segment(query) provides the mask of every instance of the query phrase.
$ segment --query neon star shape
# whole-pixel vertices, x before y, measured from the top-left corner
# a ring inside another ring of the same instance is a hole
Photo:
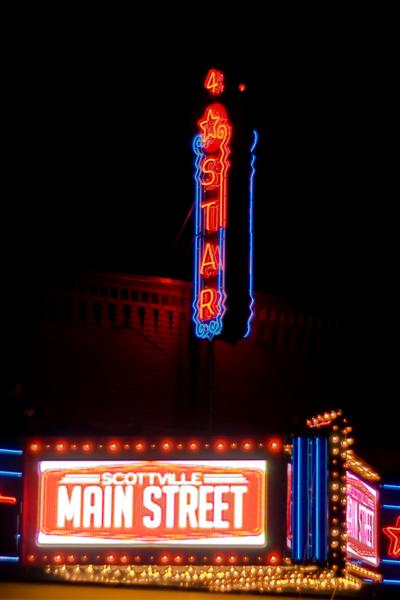
[[[211,107],[207,113],[206,119],[200,122],[200,126],[203,131],[203,143],[207,142],[208,139],[217,139],[216,127],[220,119],[218,115],[214,117]]]
[[[394,526],[383,528],[383,531],[390,541],[390,545],[388,551],[388,555],[396,558],[400,556],[400,516],[398,516],[396,521],[396,525]]]

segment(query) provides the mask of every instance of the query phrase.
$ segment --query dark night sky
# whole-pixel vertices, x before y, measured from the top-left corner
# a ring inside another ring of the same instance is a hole
[[[198,114],[196,104],[204,72],[212,65],[225,68],[233,84],[246,80],[260,142],[256,188],[256,289],[281,293],[317,310],[338,314],[346,325],[343,353],[338,359],[338,373],[346,399],[367,397],[398,416],[398,389],[395,354],[399,334],[396,295],[395,206],[398,190],[395,169],[396,144],[392,41],[383,24],[372,15],[317,16],[317,22],[293,14],[274,21],[267,17],[251,42],[239,26],[231,30],[226,45],[202,39],[193,29],[178,38],[168,28],[161,36],[145,22],[145,41],[138,41],[137,31],[143,23],[135,22],[135,33],[120,32],[113,27],[61,28],[60,23],[40,31],[14,30],[7,47],[3,114],[5,147],[1,233],[5,271],[16,288],[50,270],[97,269],[171,276],[190,280],[192,222],[177,236],[193,201],[191,139]]]

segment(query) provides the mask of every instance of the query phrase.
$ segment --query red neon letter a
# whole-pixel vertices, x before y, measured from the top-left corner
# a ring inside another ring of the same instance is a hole
[[[200,294],[199,313],[199,317],[200,321],[210,320],[214,318],[217,314],[218,307],[217,305],[218,291],[212,288],[208,288],[201,290]]]
[[[219,247],[211,244],[210,243],[206,243],[201,261],[200,272],[203,277],[210,277],[216,274],[218,267],[218,255]]]

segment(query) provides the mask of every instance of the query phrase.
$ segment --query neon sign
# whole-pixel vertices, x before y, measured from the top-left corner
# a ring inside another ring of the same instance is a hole
[[[389,545],[387,555],[395,559],[400,558],[400,515],[397,517],[395,525],[383,528],[383,532],[389,540]]]
[[[197,337],[211,339],[222,332],[223,318],[226,308],[225,276],[227,209],[228,196],[227,192],[230,146],[232,128],[225,107],[219,103],[213,103],[207,107],[198,123],[200,132],[194,139],[193,148],[196,156],[195,165],[196,198],[195,217],[195,248],[193,317],[196,327]],[[205,83],[212,84],[209,75]]]
[[[230,545],[265,546],[265,501],[264,497],[266,461],[199,461],[41,461],[40,466],[40,495],[38,541],[39,545],[56,545],[71,544],[78,545],[139,546],[145,544],[168,546]]]
[[[16,497],[10,496],[3,496],[0,492],[0,504],[16,505],[17,501]]]
[[[376,567],[379,563],[378,546],[378,532],[377,521],[379,508],[378,499],[379,495],[377,490],[368,485],[358,477],[350,472],[346,472],[347,498],[346,520],[347,526],[347,554],[350,556]]]
[[[225,88],[224,83],[224,73],[216,69],[210,69],[206,77],[205,81],[204,86],[208,91],[212,95],[216,96],[222,94]]]
[[[204,81],[204,87],[213,98],[213,102],[206,105],[198,123],[198,132],[193,139],[195,193],[195,222],[193,318],[196,334],[199,338],[211,340],[221,334],[225,340],[234,341],[249,336],[254,312],[253,277],[255,149],[258,139],[257,132],[246,126],[246,114],[238,112],[239,99],[232,109],[238,122],[235,132],[227,108],[227,103],[215,102],[217,96],[221,96],[225,90],[224,73],[216,69],[210,69]],[[228,226],[232,233],[228,236]]]

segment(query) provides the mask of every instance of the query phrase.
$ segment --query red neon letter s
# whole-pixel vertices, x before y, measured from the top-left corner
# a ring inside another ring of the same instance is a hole
[[[200,295],[199,318],[201,321],[213,319],[217,313],[217,302],[218,294],[217,290],[211,288],[208,288],[201,290]]]
[[[202,181],[202,185],[211,189],[215,188],[219,186],[219,174],[221,170],[220,166],[216,158],[207,158],[203,163],[202,168],[202,172],[204,176]]]

